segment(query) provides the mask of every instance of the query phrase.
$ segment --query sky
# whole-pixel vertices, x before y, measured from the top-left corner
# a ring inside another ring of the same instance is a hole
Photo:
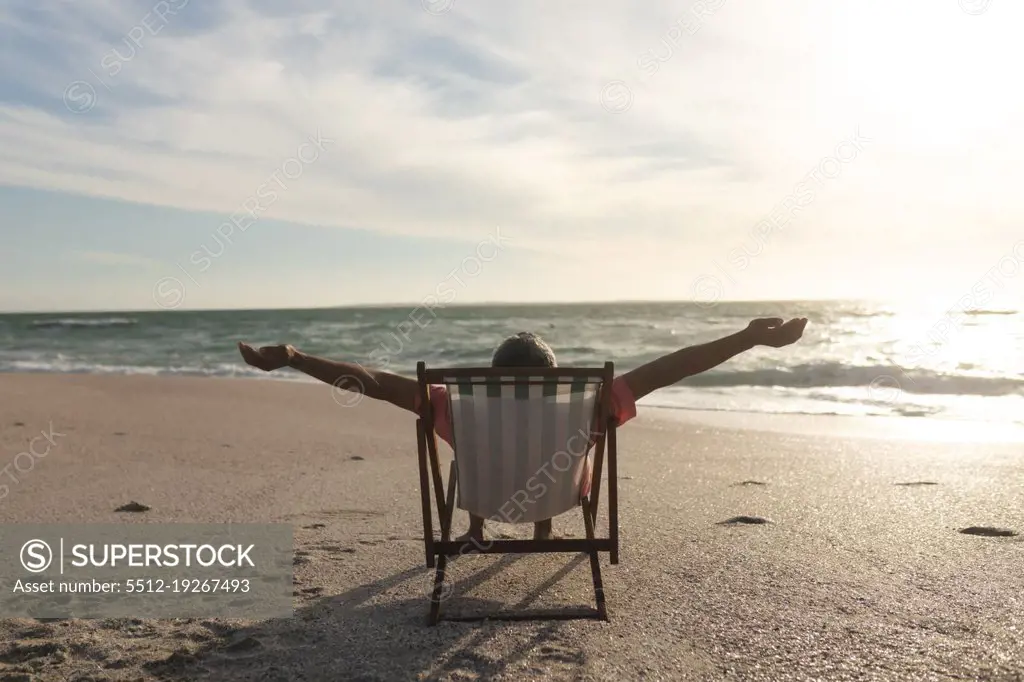
[[[1005,293],[1024,291],[1024,205],[1018,185],[1024,146],[1024,93],[1016,77],[1024,49],[1014,30],[1024,19],[1024,4],[1003,0],[738,0],[471,3],[466,0],[297,0],[7,1],[0,5],[0,311],[38,311],[304,307],[420,301],[456,280],[456,303],[499,301],[688,300],[957,297],[997,267]]]

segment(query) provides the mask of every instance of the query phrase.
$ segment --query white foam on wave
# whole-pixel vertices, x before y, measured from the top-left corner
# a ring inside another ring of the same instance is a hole
[[[243,364],[219,363],[206,366],[168,366],[164,367],[144,365],[107,364],[76,361],[57,358],[46,360],[0,360],[0,372],[23,373],[55,373],[78,374],[169,376],[226,377],[262,378],[271,376],[270,374]],[[291,372],[277,372],[271,378],[292,380],[297,373]]]
[[[883,396],[864,387],[839,387],[833,390],[753,387],[725,388],[693,388],[677,386],[663,389],[640,400],[638,404],[661,408],[707,412],[732,412],[753,414],[850,416],[855,417],[894,417],[920,419],[936,418],[959,421],[1024,424],[1024,395],[999,396],[911,395],[894,392]]]
[[[100,328],[133,326],[138,324],[138,320],[133,318],[115,317],[107,318],[65,318],[41,319],[32,321],[31,326],[37,328]]]
[[[690,377],[685,381],[689,385],[709,388],[718,387],[766,387],[799,388],[872,387],[880,390],[887,386],[897,387],[901,392],[915,394],[977,395],[988,396],[1024,395],[1024,377],[1004,376],[989,374],[944,373],[926,369],[904,369],[892,364],[867,366],[846,364],[837,362],[798,363],[788,368],[770,368],[733,371],[712,371]]]

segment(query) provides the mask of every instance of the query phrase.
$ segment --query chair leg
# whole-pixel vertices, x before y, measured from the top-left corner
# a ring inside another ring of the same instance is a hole
[[[608,617],[604,592],[598,551],[595,549],[590,549],[589,554],[598,614],[600,618],[607,621]],[[588,540],[595,540],[594,521],[591,510],[589,500],[584,500],[582,505],[586,534]]]
[[[430,506],[430,483],[428,475],[428,469],[426,449],[426,439],[423,420],[419,419],[417,423],[418,454],[420,479],[425,556],[426,566],[430,568],[435,568],[432,521],[432,514]]]
[[[436,625],[439,620],[440,603],[444,587],[445,574],[448,560],[447,556],[438,556],[434,585],[431,596],[430,610],[428,620],[429,625]],[[454,460],[450,466],[449,485],[445,507],[439,511],[441,520],[441,535],[443,543],[450,541],[451,525],[454,508],[454,501],[455,487],[457,483],[456,466]]]
[[[438,558],[434,584],[431,596],[428,624],[432,626],[437,624],[439,620],[439,614],[444,584],[446,567],[448,557],[443,555]]]
[[[447,495],[444,509],[439,511],[441,518],[441,523],[442,541],[446,542],[451,540],[450,535],[452,520],[454,512],[456,487],[458,483],[456,462],[453,460],[450,466]]]

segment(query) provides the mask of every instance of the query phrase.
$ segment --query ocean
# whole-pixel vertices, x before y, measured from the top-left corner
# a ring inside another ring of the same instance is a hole
[[[266,374],[244,365],[234,344],[238,339],[257,345],[291,343],[306,352],[412,375],[419,359],[431,366],[487,365],[495,345],[508,335],[525,330],[535,331],[553,346],[560,365],[600,365],[612,359],[619,373],[684,346],[705,342],[739,330],[754,316],[810,317],[804,339],[784,349],[757,348],[717,368],[646,397],[640,404],[685,410],[874,416],[1024,424],[1024,313],[1020,310],[965,310],[855,302],[721,302],[711,306],[694,303],[640,303],[449,306],[430,310],[408,306],[323,309],[52,314],[30,313],[0,315],[0,372],[40,372],[211,376],[275,380],[312,380],[291,370]]]

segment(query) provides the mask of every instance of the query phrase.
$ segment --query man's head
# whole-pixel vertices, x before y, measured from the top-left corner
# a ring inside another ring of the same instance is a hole
[[[533,332],[521,332],[504,340],[495,350],[492,360],[492,367],[553,367],[557,366],[555,355],[551,347]]]

